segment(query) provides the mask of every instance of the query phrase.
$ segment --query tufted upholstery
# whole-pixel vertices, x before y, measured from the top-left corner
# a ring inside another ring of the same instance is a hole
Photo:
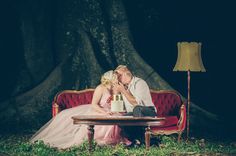
[[[58,93],[54,98],[52,105],[52,116],[54,116],[62,110],[69,108],[71,108],[80,105],[86,104],[90,104],[92,100],[94,89],[86,89],[81,91],[71,90],[65,90],[61,92]]]
[[[174,115],[178,114],[179,109],[182,103],[182,101],[179,95],[172,91],[152,91],[151,94],[153,102],[155,105],[157,109],[157,112],[158,116],[164,117],[165,116]]]
[[[151,127],[152,133],[154,135],[165,134],[167,135],[175,133],[179,134],[178,140],[180,139],[181,135],[185,128],[186,118],[186,109],[179,94],[175,91],[165,90],[159,91],[151,90],[151,96],[154,104],[157,109],[157,113],[159,117],[165,117],[165,124],[161,126],[155,127]],[[52,105],[52,115],[54,116],[59,112],[64,109],[71,108],[80,105],[86,104],[90,104],[92,100],[94,89],[87,89],[85,90],[80,91],[70,90],[66,90],[58,93],[54,98]]]
[[[156,91],[152,90],[151,92],[151,96],[154,104],[157,110],[157,114],[161,117],[165,117],[165,124],[161,126],[155,127],[151,127],[152,133],[154,135],[164,135],[162,134],[169,135],[175,133],[179,134],[178,135],[178,140],[180,140],[182,132],[184,131],[186,123],[186,110],[185,106],[182,101],[181,97],[176,91],[164,90],[160,91]]]

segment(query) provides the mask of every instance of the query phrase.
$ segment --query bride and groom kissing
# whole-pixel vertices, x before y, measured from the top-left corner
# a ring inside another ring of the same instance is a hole
[[[68,109],[62,111],[47,123],[32,136],[31,142],[34,142],[40,140],[52,147],[63,149],[69,148],[73,146],[77,146],[83,143],[87,138],[87,129],[86,125],[74,125],[71,117],[77,115],[121,115],[144,116],[156,116],[156,110],[151,98],[150,90],[147,84],[144,80],[133,75],[127,66],[119,65],[115,70],[111,70],[104,73],[101,78],[101,82],[96,88],[94,92],[93,97],[91,104],[86,104],[75,107]],[[96,133],[94,135],[94,139],[98,145],[115,145],[121,143],[125,144],[127,146],[132,146],[138,143],[138,140],[142,143],[144,140],[144,127],[136,127],[112,125],[108,125],[104,126],[100,125],[96,125],[94,128]],[[112,95],[117,93],[121,94],[124,102],[125,108],[127,113],[122,114],[111,112],[111,103],[109,99]]]

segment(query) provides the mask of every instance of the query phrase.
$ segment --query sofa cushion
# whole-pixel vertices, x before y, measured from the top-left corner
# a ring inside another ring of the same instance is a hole
[[[154,134],[158,132],[160,132],[165,133],[163,132],[168,133],[168,131],[172,133],[174,133],[178,132],[178,127],[176,126],[170,126],[168,127],[151,127],[151,130],[153,133]]]
[[[165,119],[165,123],[163,125],[159,126],[158,126],[157,130],[159,127],[164,127],[162,128],[172,126],[176,126],[178,122],[178,120],[177,116],[166,116]],[[155,129],[155,125],[154,127],[151,128],[154,129]]]

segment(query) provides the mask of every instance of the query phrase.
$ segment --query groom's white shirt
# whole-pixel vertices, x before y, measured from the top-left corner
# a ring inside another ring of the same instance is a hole
[[[134,96],[136,101],[137,101],[138,105],[147,106],[154,106],[154,108],[155,108],[154,104],[153,104],[150,92],[150,90],[147,84],[143,79],[133,76],[132,80],[131,81],[128,86],[128,89],[133,96]],[[125,107],[127,112],[133,112],[133,108],[136,107],[130,103],[124,95],[122,95],[124,101]]]

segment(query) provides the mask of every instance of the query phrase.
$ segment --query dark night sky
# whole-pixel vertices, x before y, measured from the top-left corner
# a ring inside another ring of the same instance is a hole
[[[124,3],[126,7],[135,48],[140,54],[166,81],[183,95],[187,96],[187,73],[181,72],[172,72],[173,68],[176,62],[177,54],[177,49],[176,44],[180,41],[193,41],[202,42],[202,55],[203,63],[207,71],[206,73],[191,73],[191,97],[193,102],[210,111],[226,117],[233,117],[235,103],[233,99],[235,95],[234,91],[235,87],[235,73],[236,61],[234,55],[235,51],[236,35],[235,17],[236,11],[232,4],[228,1],[224,1],[220,2],[203,0],[193,1],[182,0],[178,1],[142,0],[129,1],[125,0]],[[0,9],[1,24],[0,51],[0,59],[1,72],[6,76],[1,76],[1,87],[3,86],[4,92],[7,96],[7,88],[14,85],[14,76],[17,75],[15,68],[20,68],[16,66],[22,47],[22,41],[20,37],[20,28],[13,8],[6,3],[5,7]],[[8,51],[8,53],[2,53],[2,51]]]

